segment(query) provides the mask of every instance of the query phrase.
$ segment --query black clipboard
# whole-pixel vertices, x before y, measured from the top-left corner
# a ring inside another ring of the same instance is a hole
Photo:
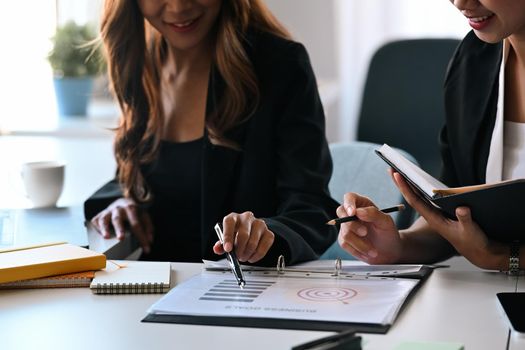
[[[335,331],[339,332],[347,330],[350,328],[360,333],[386,334],[390,328],[392,324],[367,323],[323,321],[283,318],[256,317],[246,316],[219,316],[180,314],[159,314],[149,313],[141,322],[186,324],[218,326],[283,329],[300,330],[325,331]],[[280,258],[276,268],[272,269],[255,267],[252,271],[245,271],[245,275],[249,277],[251,273],[273,274],[285,278],[290,275],[295,277],[299,274],[306,278],[315,275],[323,274],[328,278],[353,278],[344,269],[341,265],[341,260],[337,259],[334,264],[334,271],[318,270],[286,269],[284,266],[284,259]],[[371,279],[387,279],[391,278],[404,279],[416,279],[420,281],[414,286],[401,305],[399,312],[401,313],[407,303],[434,269],[429,266],[422,266],[417,273],[411,273],[391,275],[387,277],[378,275],[360,276],[360,278]]]

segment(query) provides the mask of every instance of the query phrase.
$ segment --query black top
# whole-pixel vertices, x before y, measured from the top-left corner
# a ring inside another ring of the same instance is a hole
[[[271,231],[276,235],[275,242],[266,256],[257,264],[275,266],[279,255],[284,255],[286,264],[315,259],[335,241],[337,234],[335,227],[324,224],[334,216],[338,204],[329,196],[328,183],[333,169],[325,134],[325,118],[316,83],[307,52],[301,44],[276,37],[266,33],[251,31],[245,35],[245,47],[254,69],[260,87],[260,98],[258,106],[248,120],[228,131],[225,135],[239,146],[239,150],[212,145],[205,134],[201,174],[201,258],[217,260],[221,257],[214,254],[212,248],[217,239],[213,226],[226,215],[232,212],[252,211],[256,217],[263,218]],[[85,212],[88,220],[121,195],[120,188],[116,181],[112,181],[99,190],[85,202]],[[206,112],[209,116],[220,101],[225,84],[217,70],[213,66],[210,75]],[[166,226],[156,225],[155,237],[168,234]],[[168,260],[175,261],[184,261],[173,253]]]
[[[141,169],[154,196],[149,212],[153,223],[157,227],[162,227],[164,235],[156,235],[149,254],[142,254],[141,260],[165,261],[174,256],[183,261],[201,262],[200,252],[201,240],[200,234],[201,212],[201,177],[203,138],[194,141],[179,143],[162,141],[157,159],[151,164],[146,165]]]
[[[443,166],[441,178],[444,183],[451,187],[471,185],[485,183],[486,170],[492,134],[495,123],[498,97],[499,75],[502,56],[502,43],[490,44],[483,42],[471,31],[461,42],[450,63],[444,87],[446,123],[441,133],[441,150],[443,162]]]

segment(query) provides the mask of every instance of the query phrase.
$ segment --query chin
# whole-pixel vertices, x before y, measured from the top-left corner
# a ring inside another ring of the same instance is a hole
[[[500,42],[506,38],[506,36],[502,36],[497,34],[490,34],[482,33],[475,31],[474,31],[477,37],[481,40],[489,44],[495,44]]]

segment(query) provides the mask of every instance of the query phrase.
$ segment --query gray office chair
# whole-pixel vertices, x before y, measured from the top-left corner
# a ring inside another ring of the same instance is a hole
[[[368,197],[380,208],[388,207],[405,202],[402,196],[388,173],[388,165],[373,152],[381,145],[357,141],[348,143],[330,144],[330,150],[334,165],[332,177],[329,184],[329,189],[332,197],[339,202],[343,201],[344,194],[348,192],[355,192]],[[336,240],[319,259],[354,259],[351,255],[342,249]],[[399,228],[408,227],[413,221],[415,216],[412,208],[407,206],[404,211],[391,214]],[[410,154],[398,149],[407,158],[417,164],[415,160]]]
[[[364,89],[358,125],[358,140],[381,144],[385,143],[409,152],[419,161],[421,167],[435,177],[439,177],[441,162],[438,141],[439,132],[444,122],[443,83],[448,63],[460,40],[450,39],[417,39],[391,42],[379,48],[371,60]]]

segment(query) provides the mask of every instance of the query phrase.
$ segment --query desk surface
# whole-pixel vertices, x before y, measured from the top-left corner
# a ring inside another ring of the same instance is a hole
[[[41,136],[0,136],[0,158],[2,162],[0,169],[0,208],[30,208],[32,203],[25,197],[20,172],[20,165],[24,162],[32,161],[55,160],[66,162],[64,190],[58,201],[58,206],[65,206],[80,205],[103,184],[114,177],[116,166],[112,149],[112,140],[110,136],[89,138],[63,137],[64,138]]]
[[[2,349],[135,349],[158,349],[162,348],[197,349],[288,349],[292,346],[330,334],[329,332],[321,332],[163,324],[140,323],[149,308],[161,295],[121,295],[109,296],[92,294],[88,288],[74,289],[57,289],[0,291],[0,333]],[[517,279],[500,273],[484,272],[463,264],[459,262],[452,268],[437,269],[408,303],[387,335],[374,335],[364,334],[365,349],[391,349],[403,341],[429,341],[458,342],[464,344],[467,350],[506,349],[508,330],[506,322],[498,308],[495,293],[515,290]],[[172,263],[172,283],[176,284],[201,271],[202,264]],[[520,337],[512,337],[510,349],[522,349],[525,343]]]
[[[1,350],[22,349],[155,349],[166,348],[189,349],[288,349],[292,346],[330,334],[321,332],[141,323],[148,307],[159,299],[160,295],[132,295],[110,296],[95,295],[85,288],[73,289],[56,289],[0,291],[0,346]],[[463,343],[467,350],[482,350],[507,349],[508,326],[498,306],[495,294],[502,291],[525,291],[525,278],[509,277],[503,274],[479,271],[460,258],[454,258],[452,268],[436,270],[407,304],[387,335],[364,335],[366,350],[392,349],[402,341],[438,341]],[[0,207],[27,207],[28,203],[15,190],[16,164],[22,161],[40,159],[63,159],[67,161],[65,190],[58,205],[78,205],[98,187],[114,175],[115,166],[109,138],[83,140],[40,137],[19,137],[1,136],[0,141],[0,157],[8,166],[0,170]],[[172,263],[173,282],[178,283],[200,272],[201,264]],[[90,233],[89,242],[95,250],[113,253],[112,258],[119,258],[120,251],[115,251],[116,239],[102,242],[97,234]],[[508,350],[525,349],[525,340],[512,333]]]

